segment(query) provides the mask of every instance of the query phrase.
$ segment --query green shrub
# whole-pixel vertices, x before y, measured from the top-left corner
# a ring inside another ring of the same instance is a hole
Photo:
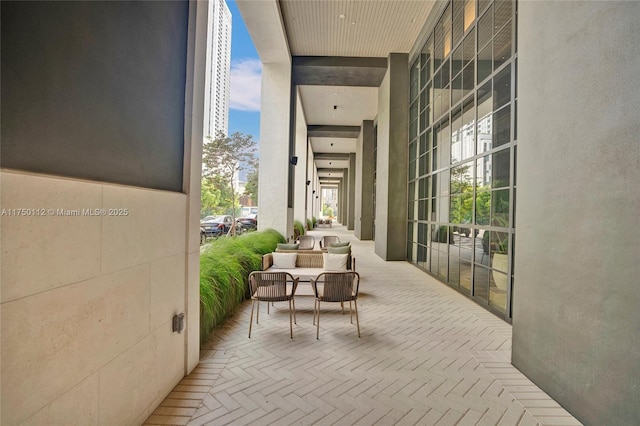
[[[305,235],[305,230],[304,226],[301,221],[295,219],[293,224],[294,226],[294,234],[296,238],[301,235]]]
[[[312,230],[314,226],[313,223],[314,222],[310,219],[306,219],[307,228],[308,230]]]
[[[317,224],[317,218],[314,216],[312,216],[312,228],[315,228]]]
[[[214,329],[222,324],[225,320],[248,295],[248,276],[251,271],[262,269],[262,255],[274,251],[278,243],[286,242],[285,238],[273,229],[249,233],[237,237],[219,238],[210,243],[200,256],[200,340],[201,344],[207,341]]]

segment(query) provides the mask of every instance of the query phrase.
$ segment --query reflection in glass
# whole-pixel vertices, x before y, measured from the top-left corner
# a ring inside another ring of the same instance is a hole
[[[491,184],[492,176],[492,159],[491,155],[487,155],[476,160],[476,190],[479,191],[484,190],[488,190]]]
[[[493,78],[494,82],[493,88],[494,92],[494,103],[493,108],[498,109],[510,101],[511,91],[511,66],[509,65],[501,71]]]
[[[420,267],[424,267],[423,268],[427,266],[427,249],[426,247],[421,245],[417,245],[417,263]]]
[[[489,81],[478,90],[478,126],[477,153],[480,154],[489,150],[492,148],[493,120],[492,121],[493,103],[493,99],[491,87],[491,81]]]
[[[445,114],[449,109],[450,105],[450,85],[448,85],[442,90],[441,105],[441,114]]]
[[[454,16],[453,20],[452,41],[452,45],[455,46],[462,38],[464,32],[463,23],[464,21],[463,8],[461,3],[457,3],[453,3],[454,8],[453,13]]]
[[[462,159],[466,159],[474,156],[475,152],[475,108],[473,99],[469,99],[471,100],[463,105],[462,148]]]
[[[479,20],[477,25],[478,39],[478,48],[481,49],[490,41],[493,34],[493,4],[483,15]]]
[[[494,50],[493,63],[494,69],[497,69],[511,57],[511,23],[510,23],[504,28],[495,36],[493,44],[494,44]]]
[[[499,188],[507,186],[510,184],[510,150],[507,148],[491,155],[491,163],[489,167],[492,174],[486,182],[486,184],[491,184],[492,188]]]
[[[499,0],[494,2],[495,11],[494,14],[494,29],[499,30],[504,26],[506,22],[510,21],[512,16],[512,2],[510,1]]]
[[[451,76],[454,77],[462,70],[463,66],[463,44],[460,44],[454,51],[451,58]]]
[[[418,220],[424,220],[426,216],[427,206],[427,201],[426,199],[424,200],[419,200],[418,203]]]
[[[516,26],[512,1],[472,0],[456,0],[449,2],[419,55],[419,67],[410,70],[409,171],[408,234],[407,254],[415,263],[461,291],[509,315],[505,278],[511,283],[511,268],[502,265],[501,258],[512,253],[513,225],[509,223],[513,214],[515,201],[515,167],[510,150],[515,141],[516,105],[511,86],[516,65],[511,65],[515,48],[514,33]]]
[[[451,130],[452,128],[451,146],[451,164],[454,164],[462,159],[462,152],[461,154],[462,146],[462,109],[458,108],[452,115],[452,123]]]
[[[422,155],[425,153],[429,150],[430,138],[430,131],[427,131],[421,135],[420,140],[419,154]]]
[[[475,85],[474,64],[472,60],[471,63],[464,68],[462,75],[463,82],[462,83],[462,97],[466,97],[466,96],[473,91]]]
[[[501,312],[506,313],[506,302],[508,282],[508,278],[506,274],[492,270],[489,291],[489,305],[497,309]]]
[[[493,120],[494,127],[493,132],[493,147],[498,147],[505,144],[510,142],[511,138],[510,132],[511,128],[511,122],[510,105],[507,106],[494,113]]]
[[[489,241],[488,239],[490,231],[483,229],[479,229],[475,235],[474,240],[474,262],[488,267],[490,266],[490,256]]]
[[[447,7],[444,13],[442,21],[443,23],[443,38],[444,36],[443,45],[443,57],[448,56],[451,51],[452,45],[452,37],[451,33],[452,19],[452,13],[451,2]]]
[[[451,84],[451,104],[454,105],[462,99],[463,93],[463,76],[464,75],[460,74],[456,77],[455,77]]]
[[[492,191],[491,208],[492,209],[491,216],[491,222],[493,226],[509,227],[509,189],[504,189],[502,190]]]
[[[422,176],[427,173],[427,169],[428,155],[424,155],[420,157],[419,164],[419,176]]]
[[[490,204],[491,200],[490,191],[480,191],[476,193],[476,212],[475,223],[479,225],[489,225],[490,217],[490,212],[491,208]]]
[[[421,76],[422,80],[422,86],[430,79],[433,74],[433,36],[430,36],[427,42],[423,48],[421,58],[422,64],[422,72]]]
[[[477,74],[478,82],[481,82],[487,78],[491,74],[492,70],[493,59],[492,48],[492,44],[490,43],[478,53],[477,62]]]
[[[465,0],[464,11],[464,31],[466,32],[474,21],[476,12],[475,4],[475,0]]]
[[[484,268],[485,267],[477,266],[474,269],[474,296],[486,301],[488,300],[489,279],[489,270]]]

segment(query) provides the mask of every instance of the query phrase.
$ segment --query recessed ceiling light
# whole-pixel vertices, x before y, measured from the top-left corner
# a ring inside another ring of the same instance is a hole
[[[354,25],[356,24],[356,21],[351,21],[351,24]]]
[[[341,19],[343,19],[347,16],[344,14],[340,14],[339,17]]]

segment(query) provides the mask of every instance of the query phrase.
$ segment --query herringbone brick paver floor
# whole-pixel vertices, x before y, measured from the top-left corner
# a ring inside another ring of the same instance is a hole
[[[203,349],[199,366],[183,380],[147,420],[145,425],[523,425],[577,425],[581,424],[510,364],[511,326],[458,293],[406,262],[385,262],[374,254],[374,243],[357,241],[343,226],[311,231],[318,241],[321,235],[339,235],[341,239],[351,241],[361,279],[359,308],[362,337],[358,338],[355,325],[350,324],[348,315],[342,315],[338,304],[323,304],[321,317],[320,340],[316,340],[315,327],[312,323],[313,297],[296,296],[297,318],[293,339],[289,339],[287,303],[276,304],[269,315],[262,309],[259,326],[254,324],[251,340],[247,337],[251,302],[245,302]]]

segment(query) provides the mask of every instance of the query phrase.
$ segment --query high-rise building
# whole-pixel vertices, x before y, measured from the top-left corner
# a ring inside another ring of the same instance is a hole
[[[218,131],[228,133],[228,119],[230,92],[231,35],[232,21],[232,15],[224,0],[213,0],[209,9],[206,74],[205,89],[204,137],[210,136],[214,138]]]

